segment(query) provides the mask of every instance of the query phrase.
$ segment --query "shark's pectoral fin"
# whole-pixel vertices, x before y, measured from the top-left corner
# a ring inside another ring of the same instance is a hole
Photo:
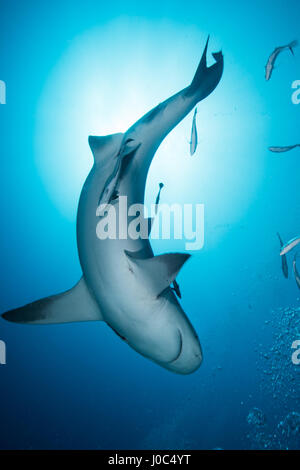
[[[95,321],[103,319],[97,303],[93,296],[90,292],[83,278],[71,289],[63,293],[44,298],[16,309],[7,312],[2,315],[5,320],[18,323],[39,324],[63,323],[89,321]]]
[[[132,252],[125,251],[126,256],[133,267],[133,271],[140,280],[145,283],[147,290],[156,296],[160,295],[175,279],[184,263],[190,258],[190,254],[170,253],[144,259],[136,258]]]

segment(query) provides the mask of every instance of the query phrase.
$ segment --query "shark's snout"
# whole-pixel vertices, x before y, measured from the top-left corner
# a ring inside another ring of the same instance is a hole
[[[181,348],[180,353],[177,358],[167,364],[164,365],[164,367],[173,372],[180,374],[190,374],[196,371],[200,366],[202,362],[203,358],[201,347],[199,340],[197,336],[194,331],[188,331],[188,333],[181,333]]]

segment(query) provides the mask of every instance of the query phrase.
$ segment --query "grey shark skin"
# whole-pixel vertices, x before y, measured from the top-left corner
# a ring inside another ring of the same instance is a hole
[[[164,138],[194,107],[197,103],[209,95],[217,86],[223,73],[223,57],[221,52],[213,54],[216,61],[210,68],[206,65],[207,42],[204,52],[192,83],[188,87],[157,106],[139,120],[123,134],[100,137],[90,137],[89,141],[94,157],[94,165],[83,187],[79,203],[77,218],[77,238],[78,250],[83,276],[79,283],[70,291],[41,300],[4,314],[5,319],[16,322],[41,324],[103,320],[125,341],[137,352],[172,372],[186,374],[194,372],[202,363],[202,353],[198,336],[180,305],[170,286],[189,255],[185,254],[167,254],[154,257],[149,240],[125,238],[99,240],[96,234],[97,223],[101,220],[98,205],[113,202],[118,217],[121,212],[119,196],[128,196],[128,206],[144,202],[145,183],[149,167],[157,149]]]

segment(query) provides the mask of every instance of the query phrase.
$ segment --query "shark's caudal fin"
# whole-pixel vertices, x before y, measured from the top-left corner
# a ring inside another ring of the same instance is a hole
[[[190,256],[189,254],[173,253],[166,254],[144,259],[136,258],[134,253],[132,253],[125,251],[126,255],[133,267],[135,273],[147,286],[151,294],[158,296],[174,281],[184,263],[188,260]]]
[[[189,87],[187,88],[186,93],[187,96],[195,94],[200,89],[202,99],[209,95],[216,87],[220,80],[222,76],[224,64],[222,51],[212,54],[216,62],[208,68],[207,66],[207,52],[209,39],[209,35],[204,50],[204,51],[194,77]],[[206,87],[203,85],[206,84]],[[204,91],[203,86],[205,89]]]
[[[1,316],[6,320],[11,322],[33,324],[48,324],[63,323],[102,320],[102,316],[97,303],[88,289],[83,278],[71,289],[63,293],[38,300],[23,307],[6,312]]]

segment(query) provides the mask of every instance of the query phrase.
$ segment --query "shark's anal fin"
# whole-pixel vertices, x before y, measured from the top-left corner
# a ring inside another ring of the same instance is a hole
[[[40,299],[24,306],[7,312],[2,315],[3,319],[13,322],[27,324],[51,324],[75,322],[90,321],[98,321],[103,319],[100,310],[96,301],[90,292],[83,278],[71,289],[63,293]]]
[[[136,275],[145,285],[148,291],[155,296],[159,296],[175,279],[183,264],[189,259],[190,255],[188,254],[173,253],[165,254],[145,259],[135,258],[134,255],[127,251],[125,251],[126,256],[133,267],[133,271]]]

